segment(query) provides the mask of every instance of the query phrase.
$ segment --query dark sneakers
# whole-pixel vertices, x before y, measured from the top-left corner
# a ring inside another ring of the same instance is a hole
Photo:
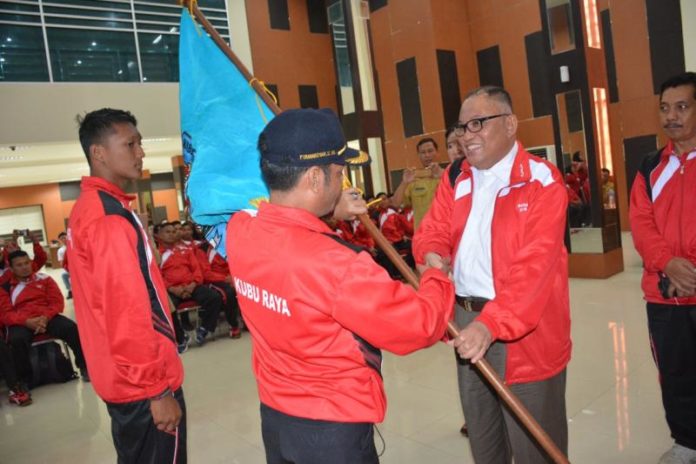
[[[195,339],[198,346],[202,346],[206,342],[206,338],[209,332],[205,327],[199,327],[196,331],[196,335]]]

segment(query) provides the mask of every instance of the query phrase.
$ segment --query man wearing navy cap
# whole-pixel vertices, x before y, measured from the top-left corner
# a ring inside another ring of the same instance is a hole
[[[350,464],[379,462],[373,440],[373,424],[384,419],[386,403],[381,374],[381,348],[402,355],[431,345],[443,337],[453,309],[453,288],[442,262],[423,269],[419,291],[393,279],[364,251],[347,244],[319,218],[332,212],[341,220],[366,208],[361,200],[346,208],[353,191],[342,194],[344,164],[366,162],[357,151],[347,147],[339,121],[330,109],[302,109],[283,112],[269,123],[259,137],[262,176],[270,191],[270,202],[261,204],[255,216],[242,211],[234,215],[228,225],[227,253],[240,305],[253,339],[253,364],[261,405],[262,432],[268,463],[315,463]]]

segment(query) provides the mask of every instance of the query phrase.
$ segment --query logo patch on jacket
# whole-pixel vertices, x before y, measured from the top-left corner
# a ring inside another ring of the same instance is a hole
[[[518,212],[522,213],[528,211],[528,203],[524,202],[523,203],[519,203],[516,205]]]

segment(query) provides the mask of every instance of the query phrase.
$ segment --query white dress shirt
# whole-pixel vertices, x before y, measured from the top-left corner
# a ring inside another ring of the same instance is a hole
[[[460,296],[472,296],[493,299],[495,294],[492,271],[491,248],[491,227],[497,193],[503,188],[509,185],[510,176],[513,162],[518,149],[516,142],[510,151],[498,163],[486,170],[482,170],[472,167],[473,179],[473,191],[467,194],[473,195],[471,208],[458,249],[454,265],[454,280],[456,294]]]

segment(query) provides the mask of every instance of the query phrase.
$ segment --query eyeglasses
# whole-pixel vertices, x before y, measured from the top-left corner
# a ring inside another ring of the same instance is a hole
[[[475,118],[470,120],[465,123],[456,123],[453,128],[454,129],[454,133],[457,137],[461,137],[465,135],[466,131],[468,131],[471,133],[476,133],[481,131],[483,127],[483,123],[489,120],[504,116],[510,115],[510,113],[503,113],[479,118]]]

